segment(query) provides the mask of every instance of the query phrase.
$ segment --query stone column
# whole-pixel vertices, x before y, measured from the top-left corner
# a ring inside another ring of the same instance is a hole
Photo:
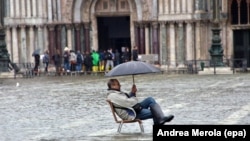
[[[150,38],[149,31],[149,27],[147,24],[145,27],[145,40],[146,38],[145,43],[145,54],[149,54],[150,52]]]
[[[85,24],[84,22],[84,28],[85,42],[85,50],[86,52],[90,52],[90,30],[89,32],[90,28],[89,30],[90,26],[90,23],[86,22]]]
[[[176,47],[175,40],[175,27],[174,23],[170,23],[170,30],[169,28],[170,32],[170,68],[176,68],[176,56],[175,53],[176,55],[175,45]]]
[[[47,11],[48,13],[47,7],[48,9],[47,1],[46,0],[42,0],[43,7],[42,12],[43,18],[47,18],[48,16]]]
[[[159,8],[159,14],[162,15],[163,14],[164,4],[163,5],[163,0],[159,0],[158,6]]]
[[[187,22],[186,29],[186,54],[187,52],[186,56],[186,60],[189,61],[194,60],[194,50],[193,35],[194,37],[193,30],[193,24],[189,22]]]
[[[19,49],[18,43],[17,28],[18,27],[14,26],[12,28],[12,43],[13,47],[12,45],[13,49],[13,62],[16,63],[20,63],[19,60],[19,56],[18,47]]]
[[[26,11],[27,3],[26,5],[25,0],[21,0],[21,17],[24,17],[22,18],[26,17]]]
[[[175,1],[177,0],[171,0],[170,3],[170,13],[173,14],[175,13]]]
[[[194,41],[196,41],[195,46],[196,48],[195,49],[196,53],[195,58],[196,60],[200,60],[201,58],[201,36],[200,29],[201,31],[200,27],[201,28],[200,22],[196,22],[195,31],[195,33],[196,37],[195,35],[196,40]]]
[[[27,47],[26,42],[26,37],[25,26],[23,25],[20,26],[21,30],[21,37],[20,52],[20,61],[24,63],[26,63],[28,61],[27,58],[27,50],[26,45]]]
[[[171,0],[164,0],[164,12],[165,14],[169,14],[170,12],[170,3],[169,5],[170,1]]]
[[[49,30],[49,50],[50,54],[49,54],[51,59],[52,55],[54,55],[56,52],[55,47],[56,49],[55,43],[56,39],[55,38],[55,26],[54,25],[50,25],[48,26]]]
[[[43,32],[42,27],[43,29],[42,25],[37,25],[38,32],[37,30],[38,37],[37,35],[38,39],[38,48],[42,49],[41,50],[42,53],[44,50],[44,43]]]
[[[62,29],[61,25],[58,25],[56,28],[56,38],[57,42],[56,43],[56,47],[60,52],[61,54],[63,52],[61,43],[62,39],[61,38],[61,33]]]
[[[58,21],[61,21],[61,13],[62,15],[61,10],[61,0],[57,0],[57,9],[58,17]]]
[[[224,13],[228,13],[228,4],[229,4],[228,0],[222,0],[222,12]],[[249,1],[247,0],[247,4],[249,4]]]
[[[44,45],[44,49],[47,50],[49,49],[49,40],[48,29],[47,25],[44,25],[43,31]]]
[[[227,37],[227,25],[226,21],[223,21],[222,24],[222,43],[223,47],[222,45],[224,51],[224,55],[226,58],[226,59],[230,58],[229,52],[228,52]]]
[[[141,49],[139,40],[140,36],[139,31],[139,26],[137,22],[134,27],[135,28],[134,32],[135,30],[135,44],[138,48],[138,52],[140,55],[140,47]]]
[[[185,13],[186,15],[187,9],[187,1],[188,1],[189,4],[190,0],[183,0],[182,1],[182,9],[181,7],[182,11],[181,9],[182,13]]]
[[[72,28],[72,27],[69,23],[67,26],[66,24],[67,32],[67,45],[69,49],[72,49],[72,39],[71,34],[72,36],[72,30],[71,32]]]
[[[47,0],[47,7],[48,13],[47,11],[48,15],[48,22],[52,22],[52,13],[53,15],[52,8],[52,1],[51,0]]]
[[[15,5],[14,0],[10,0],[10,16],[11,18],[15,17]]]
[[[187,9],[188,13],[193,13],[194,9],[193,11],[193,0],[188,0],[187,5]]]
[[[76,51],[78,51],[82,52],[81,47],[80,33],[80,26],[82,25],[78,24],[75,24],[75,28],[76,38],[75,44],[76,42]]]
[[[37,17],[37,0],[32,0],[32,17]]]
[[[140,43],[139,54],[145,54],[145,35],[144,26],[141,22],[140,27],[140,37],[139,41]]]
[[[27,18],[30,18],[31,16],[31,1],[30,0],[26,0],[26,8],[27,14]]]
[[[11,33],[11,28],[8,26],[6,26],[6,44],[8,52],[10,56],[10,59],[12,62],[13,58],[13,54],[12,47],[13,49],[12,44],[11,40],[12,42]]]
[[[43,17],[43,1],[45,0],[39,0],[37,1],[38,7],[38,17],[41,17],[39,18]]]
[[[53,21],[58,21],[57,16],[58,16],[57,13],[57,4],[56,0],[52,0],[52,5],[53,17],[52,15]]]
[[[34,28],[35,27],[31,26],[29,28],[29,36],[28,34],[29,38],[29,42],[28,55],[28,60],[30,60],[30,62],[34,63],[34,59],[32,58],[32,54],[34,51],[35,47],[35,43],[34,39],[35,41],[34,34]]]
[[[159,51],[158,36],[158,23],[152,23],[152,31],[153,45],[153,52],[151,53],[155,54],[158,54],[159,56]]]
[[[16,17],[20,18],[21,13],[20,8],[20,0],[16,0],[15,3],[15,13]]]
[[[176,12],[177,14],[181,13],[181,0],[175,0],[176,4],[175,3],[176,7]]]
[[[184,61],[185,53],[184,55],[185,50],[184,41],[184,30],[183,23],[178,23],[178,40],[177,53],[178,67],[180,68],[184,67],[185,59]]]
[[[166,29],[166,23],[162,22],[160,25],[160,36],[161,34],[160,40],[160,44],[161,42],[160,47],[160,54],[159,59],[160,57],[160,62],[161,66],[165,68],[166,66],[167,68],[167,44]]]

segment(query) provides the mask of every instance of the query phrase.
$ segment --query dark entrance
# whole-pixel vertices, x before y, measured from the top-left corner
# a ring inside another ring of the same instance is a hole
[[[120,17],[97,17],[98,27],[98,38],[99,50],[107,50],[108,48],[112,48],[114,52],[117,48],[121,53],[121,47],[130,47],[131,43],[130,38],[130,17],[128,16],[124,16]]]
[[[235,60],[234,67],[250,67],[250,29],[246,29],[248,30],[234,30],[234,58]]]

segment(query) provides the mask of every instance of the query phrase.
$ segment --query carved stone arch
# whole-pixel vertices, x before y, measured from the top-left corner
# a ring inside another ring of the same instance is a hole
[[[84,0],[81,7],[82,19],[83,22],[90,22],[91,20],[90,19],[91,13],[91,9],[92,5],[96,3],[97,0]]]
[[[68,0],[64,3],[66,4],[62,7],[66,10],[62,10],[63,12],[63,14],[65,18],[62,20],[67,23],[71,23],[73,21],[72,16],[73,18],[73,12],[75,0]]]
[[[150,12],[149,14],[149,9],[148,0],[141,0],[142,12],[142,20],[145,20],[143,21],[149,20],[150,14],[149,16]]]
[[[83,3],[82,5],[83,1],[81,0],[75,0],[73,10],[72,8],[73,14],[73,22],[76,23],[80,23],[82,19],[82,12],[81,11],[82,7]]]

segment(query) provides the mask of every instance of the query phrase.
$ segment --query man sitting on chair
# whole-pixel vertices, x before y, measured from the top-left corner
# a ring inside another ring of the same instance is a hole
[[[125,93],[121,91],[120,90],[121,85],[117,79],[110,79],[107,84],[108,86],[108,94],[107,99],[111,100],[114,106],[116,112],[118,116],[124,120],[128,120],[139,119],[143,120],[153,118],[154,124],[155,125],[162,125],[166,122],[170,122],[174,117],[173,115],[165,116],[161,109],[161,107],[156,103],[155,99],[151,97],[147,97],[147,98],[140,102],[139,103],[137,97],[136,99],[136,94],[137,90],[136,85],[133,85],[130,94]],[[129,108],[133,108],[135,110],[134,111],[129,109]]]

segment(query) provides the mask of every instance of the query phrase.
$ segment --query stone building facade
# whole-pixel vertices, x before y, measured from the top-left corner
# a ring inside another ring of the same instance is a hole
[[[196,60],[210,60],[209,48],[211,47],[213,22],[215,17],[217,17],[221,31],[220,36],[223,49],[224,59],[231,59],[235,58],[236,49],[235,46],[241,46],[234,42],[234,37],[243,32],[248,32],[243,36],[248,38],[249,20],[249,5],[250,0],[6,0],[4,6],[5,10],[4,25],[6,33],[6,43],[13,62],[21,63],[24,62],[33,62],[32,53],[37,48],[44,50],[48,49],[52,56],[58,48],[61,53],[66,46],[74,50],[79,50],[82,52],[94,50],[106,49],[108,47],[121,49],[111,42],[111,38],[104,36],[108,34],[115,37],[113,41],[119,41],[115,36],[120,36],[119,32],[123,27],[118,30],[113,28],[112,33],[104,33],[110,29],[105,29],[105,25],[100,29],[103,20],[110,24],[107,26],[111,29],[114,25],[119,26],[119,23],[108,19],[112,17],[116,18],[123,17],[128,20],[128,30],[123,30],[124,34],[128,32],[127,36],[121,38],[126,40],[128,47],[138,46],[139,54],[158,54],[159,57],[157,62],[164,68],[176,68],[185,66],[187,61]],[[238,57],[249,59],[249,53],[248,49],[250,44],[243,48],[248,52],[239,53]],[[110,42],[105,42],[105,39],[110,40]],[[240,30],[239,33],[234,30]],[[104,38],[102,43],[100,39]],[[244,20],[244,23],[239,22]]]

